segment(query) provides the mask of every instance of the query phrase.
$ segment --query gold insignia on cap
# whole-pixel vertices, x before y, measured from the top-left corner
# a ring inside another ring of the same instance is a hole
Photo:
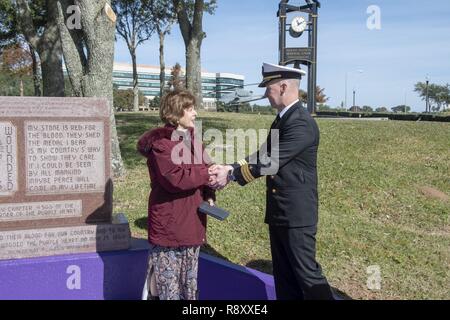
[[[275,75],[269,76],[263,78],[263,82],[264,81],[275,79],[283,77],[282,76],[280,73],[279,75]]]

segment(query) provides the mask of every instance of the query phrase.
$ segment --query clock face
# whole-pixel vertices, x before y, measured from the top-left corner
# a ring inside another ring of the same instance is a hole
[[[294,17],[291,23],[291,30],[297,33],[301,33],[306,29],[307,25],[307,23],[305,19],[301,16],[298,16]]]

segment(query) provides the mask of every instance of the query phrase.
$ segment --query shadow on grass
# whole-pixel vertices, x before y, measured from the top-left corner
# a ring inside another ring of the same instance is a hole
[[[339,298],[341,300],[353,300],[353,298],[352,298],[344,292],[339,289],[335,287],[331,287],[333,293],[335,297]]]
[[[218,258],[222,259],[226,261],[231,262],[230,260],[221,254],[208,244],[205,244],[201,247],[201,251],[208,254]]]
[[[143,217],[136,220],[135,220],[134,224],[137,228],[148,231],[148,217]]]
[[[270,260],[251,260],[253,261],[249,261],[245,266],[256,270],[262,272],[269,274],[273,274],[272,261]]]

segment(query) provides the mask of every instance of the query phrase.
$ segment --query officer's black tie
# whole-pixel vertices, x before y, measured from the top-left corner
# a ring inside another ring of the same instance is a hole
[[[275,127],[276,127],[276,126],[281,118],[279,114],[278,114],[274,121],[273,122],[271,126],[271,129]]]
[[[270,128],[269,134],[267,140],[267,146],[268,156],[270,156],[271,148],[271,138],[272,132],[270,131],[277,127],[277,125],[281,118],[279,114],[278,114],[272,124]]]

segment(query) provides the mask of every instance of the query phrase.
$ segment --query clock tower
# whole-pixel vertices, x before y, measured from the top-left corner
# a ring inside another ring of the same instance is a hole
[[[280,0],[279,9],[277,15],[279,18],[279,64],[284,65],[293,64],[295,68],[300,69],[300,65],[306,65],[308,68],[308,87],[307,92],[308,96],[307,107],[308,111],[313,114],[316,112],[316,98],[317,76],[317,30],[318,10],[320,7],[320,2],[317,0],[305,0],[306,4],[299,6],[288,4],[289,0]],[[302,36],[305,30],[308,32],[308,47],[286,47],[286,39],[287,33],[294,38],[298,38]],[[289,25],[287,22],[287,15],[295,12],[295,16],[291,19]]]

